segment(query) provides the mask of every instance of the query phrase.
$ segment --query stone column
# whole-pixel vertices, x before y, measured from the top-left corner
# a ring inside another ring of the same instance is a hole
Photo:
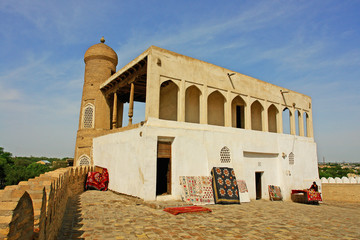
[[[205,85],[203,85],[202,90],[202,94],[200,98],[200,124],[205,124],[209,123],[207,121],[207,102],[208,95],[207,86]]]
[[[269,106],[268,102],[264,101],[263,100],[263,105],[262,120],[262,131],[267,132],[268,132],[268,104]]]
[[[247,96],[246,100],[245,117],[245,129],[251,130],[251,101],[250,96]]]
[[[184,122],[185,120],[185,81],[183,80],[181,80],[180,85],[178,100],[178,117],[177,121],[179,121]]]
[[[289,107],[290,117],[290,134],[292,135],[296,135],[296,125],[295,116],[295,112],[290,110],[290,109]]]
[[[281,104],[280,106],[280,110],[278,107],[277,122],[277,133],[283,133],[283,120],[282,116],[283,110]]]
[[[310,110],[310,112],[308,114],[307,125],[307,129],[308,137],[309,137],[313,138],[314,134],[313,136],[313,125],[312,110]]]
[[[132,125],[133,110],[134,102],[134,84],[132,81],[131,86],[130,95],[129,104],[129,108],[128,115],[129,119],[128,121],[128,125]]]
[[[299,110],[298,112],[298,120],[299,130],[299,134],[300,136],[304,136],[304,125],[303,116],[301,112]]]
[[[115,91],[114,95],[113,104],[113,108],[112,123],[112,127],[113,129],[117,128],[117,101],[118,103],[117,98],[117,94]]]
[[[232,119],[231,108],[231,104],[230,97],[231,99],[230,91],[227,91],[226,96],[226,100],[225,104],[224,113],[225,127],[232,127]]]

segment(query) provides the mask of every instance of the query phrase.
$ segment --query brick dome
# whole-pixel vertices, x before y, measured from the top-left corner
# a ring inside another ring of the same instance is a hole
[[[118,62],[118,58],[116,52],[110,47],[105,44],[105,40],[102,38],[100,43],[94,45],[89,48],[88,49],[85,53],[84,58],[84,60],[85,64],[88,60],[95,59],[105,59],[110,61],[116,66]]]

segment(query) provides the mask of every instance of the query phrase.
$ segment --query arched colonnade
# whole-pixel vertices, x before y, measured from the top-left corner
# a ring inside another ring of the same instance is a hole
[[[201,85],[193,84],[181,81],[163,80],[160,85],[159,114],[160,119],[221,126],[239,128],[278,133],[283,133],[283,121],[289,121],[290,130],[290,134],[295,135],[313,137],[309,112],[290,106],[285,105],[234,93]],[[283,119],[283,111],[289,112],[287,119]]]

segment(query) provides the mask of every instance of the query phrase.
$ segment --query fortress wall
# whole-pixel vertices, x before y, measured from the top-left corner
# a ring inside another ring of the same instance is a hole
[[[43,174],[36,178],[21,182],[17,185],[7,186],[4,190],[0,190],[0,239],[6,238],[9,239],[55,239],[58,232],[61,226],[66,207],[67,202],[69,198],[77,195],[84,191],[84,186],[87,173],[94,168],[86,165],[81,167],[71,167],[59,169]]]
[[[360,184],[353,184],[331,183],[322,183],[322,193],[323,201],[331,201],[352,202],[356,202],[360,203]]]

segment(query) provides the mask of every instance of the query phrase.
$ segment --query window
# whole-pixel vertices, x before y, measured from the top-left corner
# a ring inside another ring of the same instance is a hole
[[[228,147],[225,146],[221,149],[220,154],[220,162],[223,163],[229,163],[231,162],[230,151]]]
[[[289,155],[289,163],[290,165],[294,165],[294,154],[291,152]]]
[[[86,155],[82,155],[79,159],[79,165],[81,166],[85,166],[90,165],[90,158]]]
[[[94,126],[94,106],[91,104],[87,104],[84,109],[83,118],[83,128],[93,128]]]

